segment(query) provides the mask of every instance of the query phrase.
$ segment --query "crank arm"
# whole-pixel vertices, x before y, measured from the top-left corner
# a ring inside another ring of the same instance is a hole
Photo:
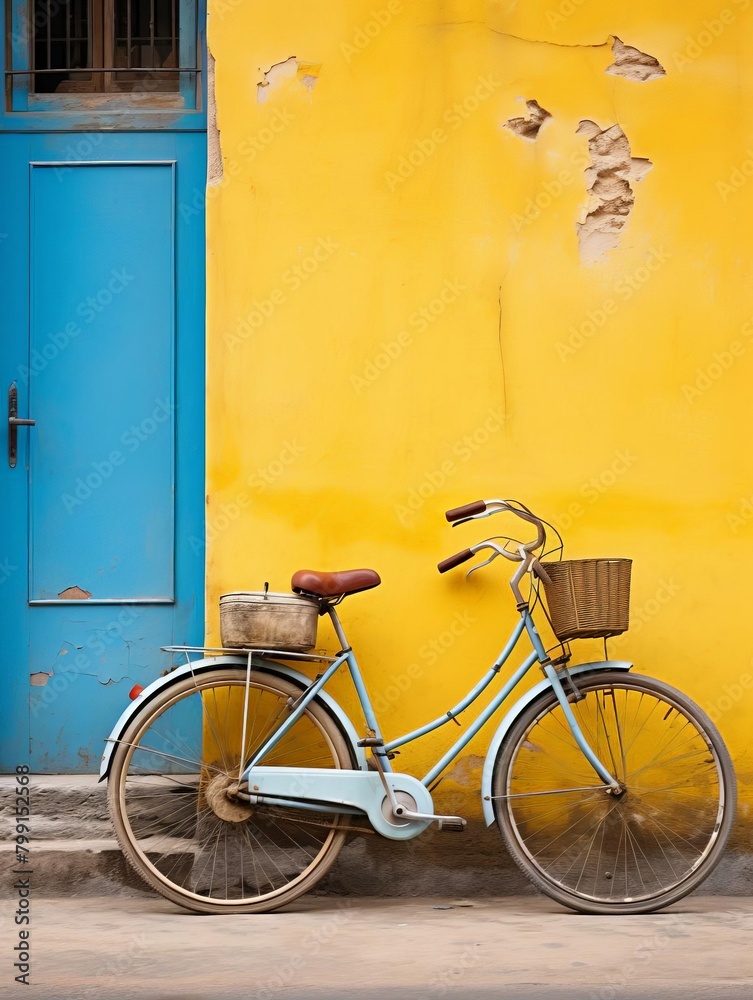
[[[393,808],[393,812],[401,819],[417,820],[421,821],[438,822],[440,829],[443,824],[455,825],[461,825],[464,829],[467,824],[466,820],[461,817],[454,816],[421,813],[410,810],[399,805]]]
[[[391,807],[392,814],[396,819],[425,822],[438,822],[441,830],[443,823],[451,827],[465,828],[467,822],[459,816],[443,816],[410,810],[398,802],[394,792],[387,780],[377,747],[384,744],[380,739],[368,742],[372,748],[373,760]]]

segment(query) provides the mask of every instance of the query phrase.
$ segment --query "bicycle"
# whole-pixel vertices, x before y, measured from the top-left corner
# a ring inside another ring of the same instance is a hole
[[[130,865],[160,894],[185,908],[206,913],[267,912],[291,902],[310,889],[330,870],[349,832],[374,832],[397,842],[414,838],[434,823],[447,832],[462,832],[464,818],[435,814],[431,792],[441,775],[535,665],[545,675],[507,711],[490,742],[480,784],[486,825],[497,824],[513,860],[539,889],[568,908],[587,913],[647,913],[672,904],[697,887],[718,863],[728,839],[737,801],[735,775],[729,753],[709,717],[680,692],[658,680],[632,673],[629,662],[605,659],[571,666],[568,642],[552,660],[532,619],[542,581],[546,593],[557,561],[544,562],[547,523],[517,501],[487,499],[446,512],[454,526],[506,511],[537,528],[532,542],[495,535],[438,563],[442,573],[489,549],[492,553],[470,573],[500,556],[519,563],[510,581],[520,618],[495,662],[455,707],[415,731],[386,741],[335,608],[348,595],[375,587],[381,581],[374,570],[293,574],[292,591],[316,600],[319,614],[328,614],[341,648],[335,656],[253,649],[163,647],[185,655],[186,663],[139,692],[113,728],[103,758],[100,778],[109,778],[108,799],[117,838]],[[497,677],[525,632],[532,649],[471,724],[422,779],[392,769],[397,749],[457,719]],[[323,688],[343,665],[349,670],[364,717],[366,734],[360,737],[349,717]],[[279,659],[322,663],[314,680]],[[531,591],[525,598],[519,586],[528,575]]]

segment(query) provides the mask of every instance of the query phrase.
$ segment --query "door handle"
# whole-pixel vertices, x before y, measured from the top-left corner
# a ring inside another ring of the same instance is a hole
[[[8,460],[10,468],[15,468],[17,463],[17,428],[20,426],[35,426],[35,421],[31,419],[21,418],[17,417],[18,407],[18,395],[15,381],[11,383],[8,392]]]

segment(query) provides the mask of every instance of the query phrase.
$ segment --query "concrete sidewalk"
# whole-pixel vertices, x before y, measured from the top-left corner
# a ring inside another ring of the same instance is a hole
[[[31,997],[62,1000],[87,997],[105,1000],[217,1000],[225,997],[263,1000],[425,998],[437,998],[450,993],[459,997],[554,998],[561,1000],[635,1000],[640,998],[749,1000],[753,993],[753,898],[694,896],[659,914],[633,917],[586,917],[573,914],[540,897],[396,900],[305,898],[283,911],[267,915],[208,917],[189,914],[152,895],[130,897],[33,899],[31,914]],[[11,972],[13,945],[19,941],[10,899],[1,900],[2,997],[25,995]]]

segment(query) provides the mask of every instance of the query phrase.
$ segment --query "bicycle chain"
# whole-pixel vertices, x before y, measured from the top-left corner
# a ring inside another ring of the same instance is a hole
[[[330,829],[336,829],[331,822],[325,822],[301,817],[302,810],[287,810],[271,807],[266,807],[263,811],[264,814],[271,814],[273,818],[277,818],[289,820],[299,823]],[[367,828],[348,825],[341,828],[342,832],[349,833],[360,833],[376,835],[376,831],[371,827]]]

